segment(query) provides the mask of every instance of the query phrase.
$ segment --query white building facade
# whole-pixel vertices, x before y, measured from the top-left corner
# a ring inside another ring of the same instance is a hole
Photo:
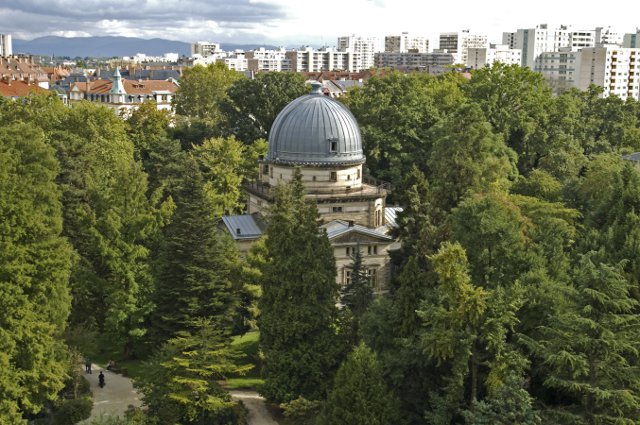
[[[385,37],[385,41],[384,52],[389,53],[429,53],[429,37],[412,35],[407,32],[403,32],[399,35],[390,35]]]
[[[486,35],[479,35],[471,34],[469,30],[465,30],[458,32],[451,32],[441,33],[439,37],[439,49],[454,54],[456,63],[460,63],[465,65],[469,65],[468,60],[468,49],[473,48],[488,48],[489,46],[488,40]]]
[[[575,87],[585,91],[591,83],[603,87],[603,97],[615,95],[624,100],[631,98],[640,101],[640,48],[625,48],[610,45],[592,48],[582,49],[579,53],[579,60],[577,68],[578,75],[575,82]]]
[[[467,64],[474,69],[479,69],[486,66],[490,66],[494,63],[499,62],[508,65],[520,65],[522,53],[520,49],[511,49],[508,45],[502,44],[491,44],[489,48],[468,48],[468,55]]]
[[[10,34],[0,34],[0,57],[7,57],[12,55],[13,54],[12,45],[12,38]]]
[[[377,37],[367,37],[351,35],[338,37],[337,44],[337,48],[339,52],[347,52],[353,55],[350,59],[351,65],[353,69],[351,71],[356,72],[369,69],[374,67],[375,53],[380,51],[379,40]]]

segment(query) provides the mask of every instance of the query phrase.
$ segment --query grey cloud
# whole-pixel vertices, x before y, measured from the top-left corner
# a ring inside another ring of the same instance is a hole
[[[16,38],[30,38],[55,33],[75,31],[88,33],[94,35],[116,35],[119,30],[139,31],[138,37],[161,36],[165,38],[180,38],[184,40],[198,38],[207,33],[205,22],[210,21],[215,22],[217,29],[228,34],[247,32],[258,32],[259,28],[269,27],[280,20],[286,19],[286,11],[278,6],[261,2],[252,3],[248,0],[166,0],[159,1],[131,0],[87,0],[83,2],[63,0],[21,0],[17,2],[13,0],[0,0],[0,32],[14,33]],[[105,28],[101,21],[114,21],[114,29]]]

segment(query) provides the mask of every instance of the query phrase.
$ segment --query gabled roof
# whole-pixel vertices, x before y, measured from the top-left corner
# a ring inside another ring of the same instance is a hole
[[[248,214],[236,215],[224,216],[222,217],[224,224],[232,237],[236,240],[252,240],[259,239],[262,235],[261,223],[257,221],[255,216]]]
[[[146,94],[153,94],[157,92],[165,92],[172,94],[176,92],[178,88],[177,84],[171,81],[151,80],[138,81],[132,80],[122,80],[126,94],[133,95]],[[87,82],[77,82],[71,84],[71,90],[78,88],[74,91],[87,92],[90,94],[108,94],[112,87],[112,81],[108,80],[98,80],[89,82],[89,90],[87,90]]]
[[[367,227],[342,220],[334,220],[320,226],[326,230],[329,240],[332,240],[336,238],[353,232],[376,238],[383,241],[392,241],[393,238],[384,233],[374,229],[367,228]]]
[[[40,87],[36,84],[27,84],[26,82],[18,80],[14,80],[9,84],[5,81],[0,81],[0,96],[13,98],[18,97],[24,97],[28,96],[31,92],[42,93],[47,92],[47,90]]]

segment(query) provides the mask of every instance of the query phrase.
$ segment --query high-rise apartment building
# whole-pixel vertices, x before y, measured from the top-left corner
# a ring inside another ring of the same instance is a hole
[[[578,77],[578,69],[580,62],[580,51],[573,51],[569,47],[562,48],[557,52],[544,52],[536,58],[535,67],[535,71],[541,73],[549,85],[556,94],[560,94],[568,89],[576,86],[576,80]]]
[[[374,66],[375,53],[380,51],[379,45],[379,41],[377,37],[365,37],[352,35],[350,36],[346,36],[338,37],[337,44],[337,48],[339,52],[348,52],[353,54],[352,61],[353,61],[352,65],[356,72],[357,71],[369,69]]]
[[[384,52],[389,53],[404,53],[408,52],[417,53],[429,53],[429,39],[424,36],[417,36],[411,35],[407,32],[403,32],[399,35],[390,35],[385,37],[385,44]]]
[[[512,48],[522,49],[522,66],[535,69],[537,59],[542,53],[551,52],[558,52],[562,49],[569,48],[570,51],[577,51],[584,48],[590,48],[602,43],[609,43],[619,39],[619,35],[608,28],[604,28],[600,27],[593,30],[575,30],[568,26],[563,25],[553,28],[546,24],[541,24],[533,28],[523,29],[519,29],[515,32],[508,33],[508,32],[503,33],[503,43],[508,45]]]
[[[359,55],[348,51],[337,51],[331,48],[323,48],[317,51],[311,47],[307,47],[296,50],[287,51],[285,57],[289,60],[291,71],[298,72],[343,71],[357,72],[363,69],[361,68],[356,69],[355,64],[357,62],[354,58],[359,58]]]
[[[206,41],[198,41],[198,42],[191,44],[191,52],[192,56],[195,55],[199,55],[203,57],[211,56],[215,54],[222,53],[222,51],[219,43],[210,42]]]
[[[436,75],[449,71],[455,62],[453,54],[436,52],[429,53],[407,52],[378,52],[375,56],[375,63],[376,67],[381,68],[407,69],[418,70],[423,70]]]
[[[489,46],[486,35],[478,35],[470,34],[469,30],[464,30],[459,32],[453,32],[441,33],[439,37],[439,49],[454,54],[457,63],[468,65],[468,48],[488,48]]]
[[[12,42],[11,35],[9,34],[0,34],[0,57],[7,57],[12,55],[13,54],[12,49]]]
[[[604,88],[603,97],[615,95],[624,100],[631,98],[640,101],[640,48],[624,48],[617,46],[606,45],[598,47],[582,49],[579,53],[577,70],[578,74],[574,86],[585,91],[591,83]]]

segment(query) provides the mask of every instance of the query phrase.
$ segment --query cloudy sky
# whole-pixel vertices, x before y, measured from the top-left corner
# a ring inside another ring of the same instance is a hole
[[[460,0],[456,1],[402,0],[324,0],[313,2],[302,0],[24,0],[0,0],[0,33],[9,33],[18,39],[30,39],[47,35],[71,36],[116,35],[146,38],[156,37],[191,42],[199,40],[296,46],[304,44],[319,45],[335,45],[337,36],[352,34],[371,36],[382,36],[405,31],[430,37],[434,48],[438,32],[468,29],[473,33],[487,34],[492,42],[500,42],[501,32],[534,26],[539,23],[570,24],[579,29],[589,29],[598,26],[610,26],[623,33],[634,31],[640,24],[640,1],[627,0],[624,7],[606,13],[592,1],[564,0],[539,0],[532,2],[521,2],[513,0]]]

